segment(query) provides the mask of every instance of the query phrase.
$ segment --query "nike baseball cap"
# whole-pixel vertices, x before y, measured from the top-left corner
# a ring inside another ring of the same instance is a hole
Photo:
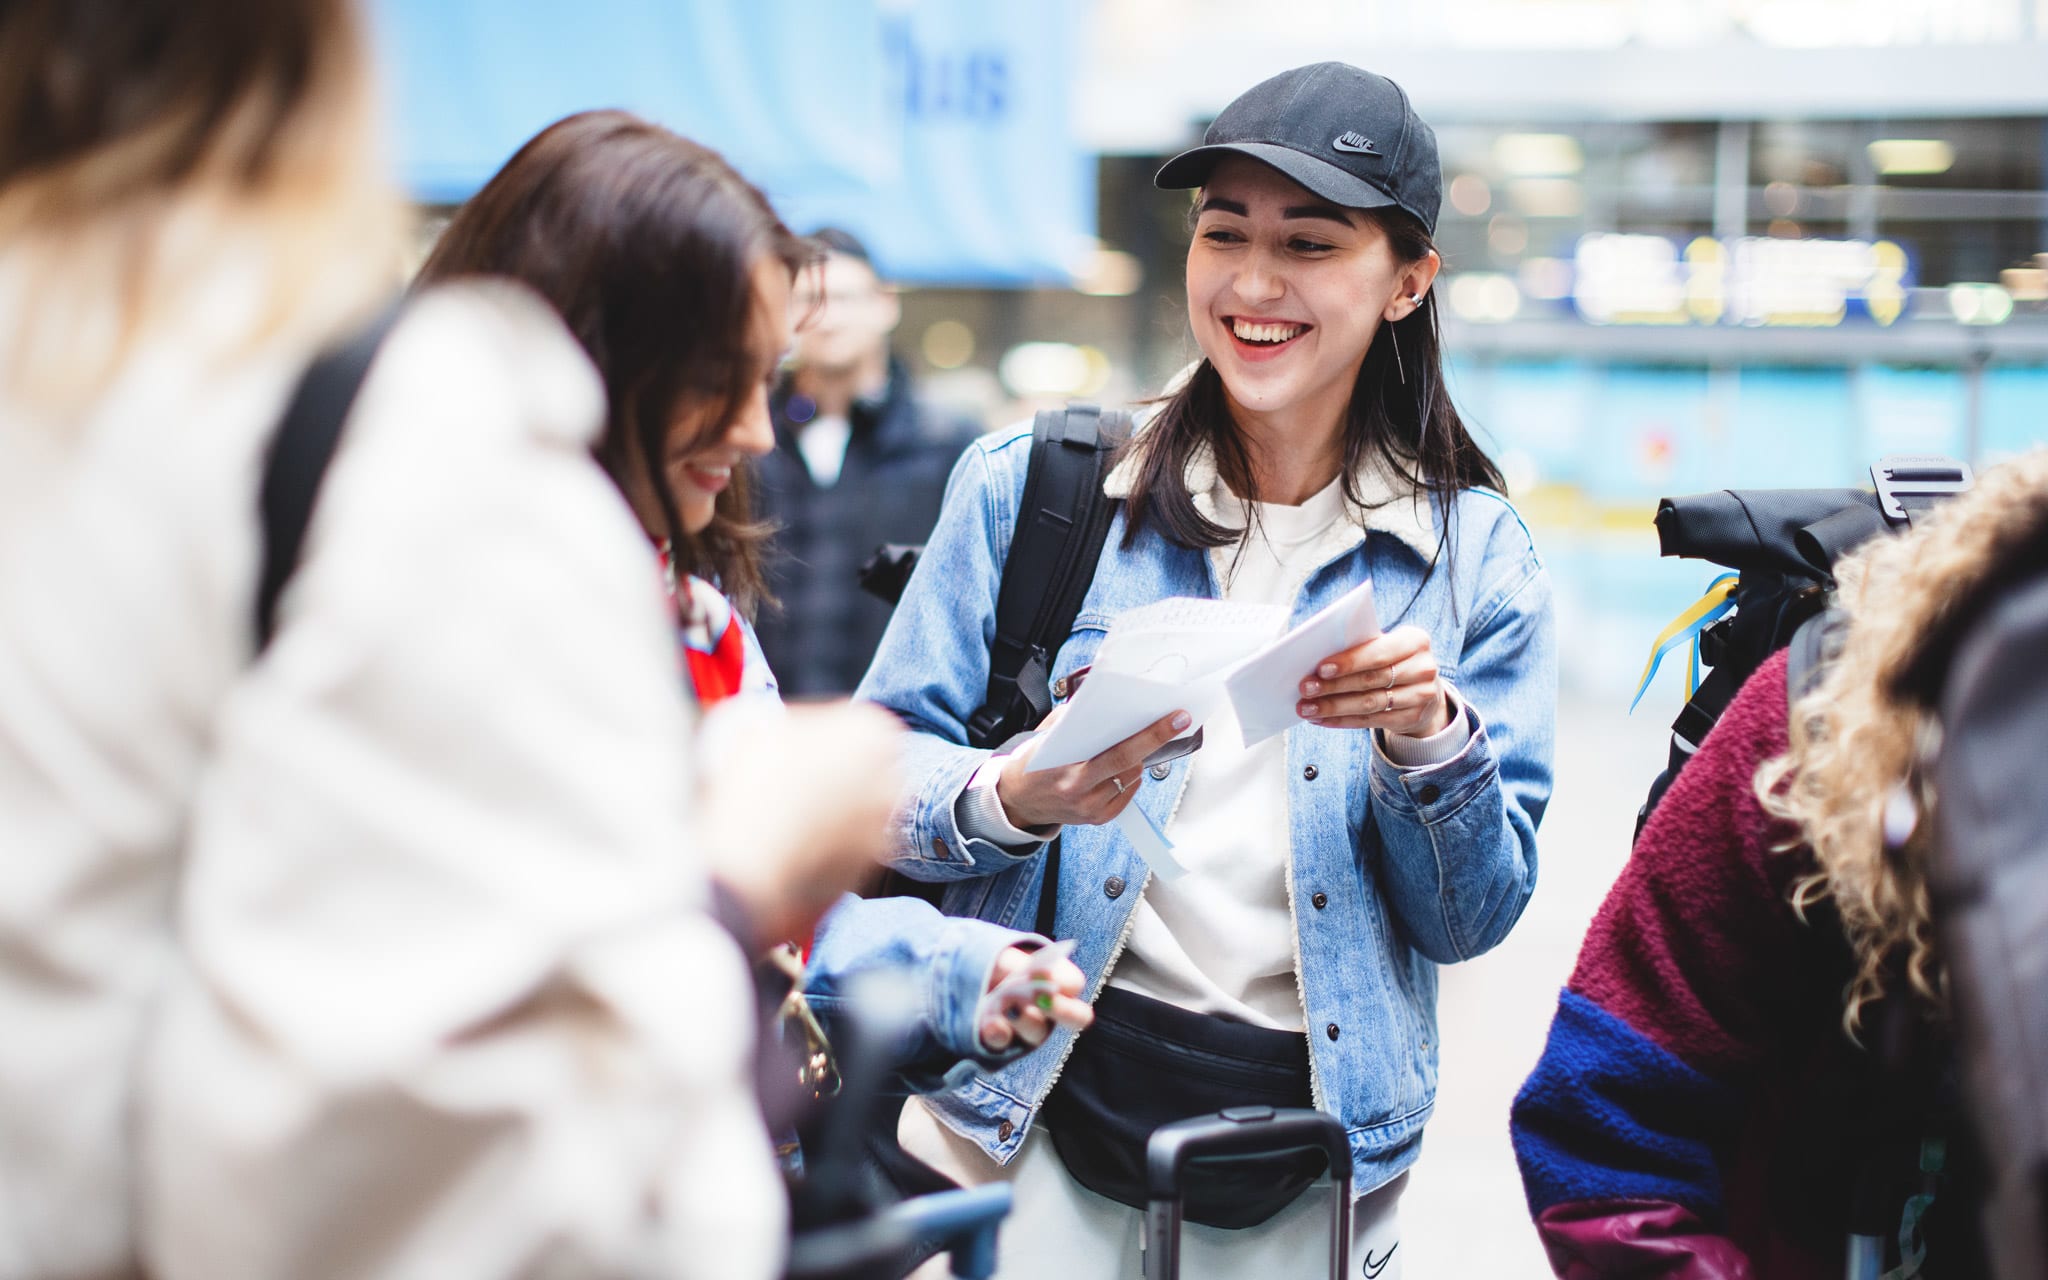
[[[1155,175],[1155,185],[1165,190],[1201,187],[1216,162],[1226,154],[1242,154],[1267,164],[1315,194],[1344,207],[1363,209],[1394,207],[1413,215],[1434,235],[1442,194],[1441,169],[1433,130],[1416,115],[1404,91],[1389,79],[1340,62],[1323,62],[1286,71],[1255,86],[1227,105],[1205,132],[1203,144],[1173,157]]]

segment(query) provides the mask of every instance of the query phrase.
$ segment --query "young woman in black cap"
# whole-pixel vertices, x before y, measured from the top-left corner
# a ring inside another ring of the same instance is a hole
[[[1132,1274],[1138,1251],[1144,1139],[1158,1123],[1242,1104],[1317,1106],[1342,1118],[1351,1136],[1358,1198],[1352,1209],[1354,1273],[1389,1280],[1400,1273],[1395,1205],[1434,1099],[1436,966],[1479,954],[1504,939],[1534,888],[1536,827],[1549,796],[1556,670],[1549,583],[1525,528],[1445,393],[1432,288],[1441,261],[1430,243],[1442,189],[1433,136],[1392,81],[1327,62],[1268,79],[1225,108],[1200,146],[1163,167],[1159,186],[1198,189],[1186,272],[1190,325],[1204,358],[1126,446],[1104,488],[1121,505],[1072,634],[1053,659],[1055,683],[1091,662],[1111,620],[1124,610],[1180,595],[1283,606],[1297,623],[1370,579],[1384,633],[1304,671],[1294,727],[1249,746],[1218,719],[1192,757],[1147,769],[1143,758],[1189,723],[1179,712],[1086,763],[1027,773],[1035,745],[993,755],[963,746],[962,725],[982,699],[998,582],[1020,503],[1030,432],[985,436],[958,464],[941,521],[861,691],[911,725],[914,792],[899,809],[896,864],[922,879],[947,881],[946,910],[1017,925],[1033,918],[1046,840],[1061,832],[1056,928],[1089,978],[1095,1028],[907,1108],[902,1137],[910,1150],[962,1180],[1014,1179],[1019,1210],[1004,1240],[1005,1275],[1087,1280]],[[1319,1275],[1326,1253],[1327,1193],[1300,1194],[1314,1174],[1283,1162],[1217,1175],[1191,1189],[1186,1275]],[[1169,834],[1188,875],[1158,880],[1110,820],[1134,803]]]

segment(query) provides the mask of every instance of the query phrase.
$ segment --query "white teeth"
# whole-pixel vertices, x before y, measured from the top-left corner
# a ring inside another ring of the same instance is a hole
[[[693,468],[706,476],[718,478],[729,477],[734,469],[730,465],[718,467],[699,465]]]
[[[1232,319],[1233,334],[1241,340],[1252,342],[1277,343],[1291,339],[1305,331],[1306,326],[1293,324],[1259,324],[1249,323],[1241,319]]]

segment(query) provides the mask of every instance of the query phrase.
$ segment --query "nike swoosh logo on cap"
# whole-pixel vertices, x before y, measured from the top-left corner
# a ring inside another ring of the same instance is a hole
[[[1334,150],[1347,153],[1378,156],[1382,154],[1373,141],[1356,132],[1345,132],[1337,137],[1331,144]]]

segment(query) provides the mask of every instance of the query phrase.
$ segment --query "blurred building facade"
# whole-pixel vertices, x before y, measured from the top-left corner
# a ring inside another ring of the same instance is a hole
[[[1254,12],[1222,0],[1070,0],[1022,8],[939,0],[766,0],[751,6],[592,0],[576,9],[542,0],[486,0],[375,0],[395,92],[398,154],[423,205],[459,201],[532,131],[570,109],[623,105],[719,146],[803,228],[830,220],[868,239],[885,274],[909,283],[896,345],[934,396],[997,423],[1073,397],[1122,402],[1152,394],[1193,357],[1181,291],[1188,199],[1150,187],[1151,172],[1249,84],[1293,64],[1341,58],[1394,76],[1437,129],[1448,189],[1439,235],[1454,393],[1499,458],[1557,573],[1573,681],[1606,693],[1632,685],[1646,639],[1705,584],[1697,568],[1658,563],[1649,521],[1659,495],[1746,484],[1855,484],[1882,453],[1941,452],[1983,463],[2048,437],[2048,6],[2048,0],[1300,0]]]
[[[1186,199],[1150,189],[1149,174],[1241,89],[1284,66],[1336,57],[1395,76],[1437,129],[1449,190],[1439,234],[1454,392],[1499,457],[1557,572],[1562,624],[1578,638],[1567,680],[1606,694],[1633,686],[1649,637],[1706,585],[1704,569],[1658,561],[1650,521],[1657,496],[1726,486],[1858,484],[1879,454],[1934,452],[1985,462],[2048,438],[2048,75],[2048,4],[2038,0],[1446,0],[1431,6],[1296,0],[1281,20],[1247,24],[1242,7],[1213,0],[1101,0],[1085,27],[1075,88],[1077,130],[1100,156],[1098,246],[1076,256],[1076,290],[1003,295],[928,289],[906,299],[907,346],[962,395],[1013,400],[1146,395],[1191,357],[1179,288]]]

